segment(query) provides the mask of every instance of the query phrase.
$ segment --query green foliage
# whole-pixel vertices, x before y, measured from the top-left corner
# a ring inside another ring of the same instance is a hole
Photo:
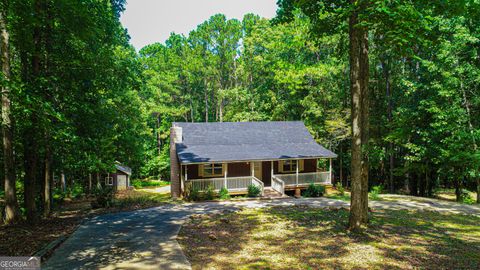
[[[110,186],[106,186],[104,187],[95,189],[94,192],[95,197],[95,201],[93,202],[92,203],[92,207],[95,208],[102,208],[114,206],[113,205],[115,194],[115,190]]]
[[[165,203],[170,202],[170,194],[154,194],[148,193],[140,194],[136,194],[129,196],[123,198],[115,199],[113,205],[116,207],[128,209],[137,208],[141,208],[150,207],[158,205]]]
[[[75,199],[79,199],[83,197],[85,197],[85,193],[84,188],[81,183],[75,182],[72,187],[68,187],[66,191],[65,197],[73,198]]]
[[[380,196],[378,196],[382,193],[383,193],[384,188],[383,185],[376,185],[378,186],[373,186],[370,192],[369,193],[369,198],[372,200],[381,200]]]
[[[345,194],[345,189],[342,184],[341,182],[337,182],[335,186],[336,190],[338,191],[338,195],[340,196],[344,196]]]
[[[64,200],[67,195],[59,188],[54,188],[52,194],[53,199],[53,203],[54,205],[58,205],[64,202]]]
[[[258,197],[261,193],[261,189],[257,186],[253,184],[250,184],[247,189],[247,196],[250,197]]]
[[[225,187],[222,187],[219,192],[219,197],[221,200],[225,200],[230,199],[230,195],[228,191]]]
[[[325,186],[321,185],[316,185],[313,183],[311,183],[303,193],[303,196],[306,197],[322,197],[325,192]]]
[[[206,189],[203,193],[203,199],[206,200],[212,200],[214,199],[216,195],[214,190],[214,186],[212,185],[208,185],[208,187]]]
[[[472,198],[469,191],[465,189],[462,189],[460,192],[460,201],[466,204],[475,204],[476,202],[476,200]]]
[[[198,201],[202,200],[202,197],[199,190],[195,187],[193,186],[191,186],[187,188],[186,192],[186,196],[185,196],[188,201]]]
[[[131,181],[132,186],[133,186],[137,189],[145,188],[146,187],[160,187],[165,186],[170,184],[170,182],[163,181],[159,180],[141,179],[136,179]]]

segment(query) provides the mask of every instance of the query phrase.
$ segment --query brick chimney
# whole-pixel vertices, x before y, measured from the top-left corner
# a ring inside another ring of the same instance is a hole
[[[174,123],[170,130],[170,164],[171,172],[170,176],[171,182],[171,195],[173,198],[177,198],[181,197],[180,165],[176,151],[176,143],[181,143],[183,138],[182,128],[177,126]]]

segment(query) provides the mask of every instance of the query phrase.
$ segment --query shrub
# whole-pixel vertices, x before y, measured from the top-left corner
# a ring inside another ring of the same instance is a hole
[[[383,191],[384,190],[383,185],[376,185],[378,186],[373,186],[372,189],[369,194],[371,200],[380,200],[380,198],[379,196]]]
[[[465,203],[466,204],[474,204],[476,202],[470,195],[469,191],[465,189],[462,189],[460,192],[460,196],[461,202]]]
[[[223,200],[229,199],[230,197],[228,190],[224,187],[222,187],[219,192],[219,198]]]
[[[337,182],[335,186],[337,191],[338,191],[340,196],[344,196],[345,194],[345,188],[343,187],[341,182]]]
[[[248,191],[247,196],[250,197],[255,197],[259,196],[261,192],[260,188],[252,184],[251,183],[248,187]]]
[[[305,191],[304,194],[305,197],[322,197],[325,192],[325,186],[320,185],[316,185],[313,183],[311,183]]]
[[[93,208],[105,207],[109,207],[113,205],[114,196],[115,194],[115,190],[110,186],[105,186],[105,187],[94,189],[94,194],[96,199],[92,205]]]
[[[213,200],[215,198],[215,194],[214,187],[211,185],[209,185],[205,191],[204,194],[204,199],[207,200]]]
[[[186,199],[189,201],[197,201],[201,200],[201,198],[199,190],[197,188],[190,186],[187,190],[186,195]]]
[[[84,197],[85,197],[84,189],[81,183],[75,183],[74,182],[73,187],[69,188],[67,188],[66,193],[66,197],[77,199]]]

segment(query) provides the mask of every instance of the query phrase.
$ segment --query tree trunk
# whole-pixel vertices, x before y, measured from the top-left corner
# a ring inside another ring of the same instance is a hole
[[[410,174],[409,185],[410,195],[415,196],[419,195],[418,194],[418,178],[416,173],[412,173]]]
[[[101,188],[100,177],[100,173],[97,173],[96,176],[96,188],[99,189]]]
[[[350,51],[350,83],[352,103],[351,105],[352,131],[351,183],[351,208],[349,222],[349,229],[354,230],[359,230],[368,223],[368,139],[368,65],[368,31],[363,27],[358,26],[358,11],[354,11],[349,19]]]
[[[340,147],[339,147],[340,152],[339,159],[339,175],[340,181],[343,187],[346,187],[346,184],[344,180],[343,169],[343,145],[344,144],[340,143]]]
[[[392,115],[393,107],[392,103],[391,86],[389,78],[390,76],[390,71],[388,65],[385,61],[381,61],[381,64],[384,75],[385,81],[387,104],[387,120],[389,125],[389,129],[391,128],[392,120],[393,119]],[[388,184],[390,193],[394,193],[394,177],[393,173],[394,167],[393,144],[393,142],[388,142],[387,154],[389,161],[389,171],[388,180],[389,178]]]
[[[62,171],[61,176],[61,181],[60,179],[61,185],[61,189],[64,194],[66,191],[66,182],[65,175]]]
[[[204,91],[205,107],[205,122],[208,122],[209,120],[208,103],[208,91],[207,80],[205,77],[204,82],[205,89]]]
[[[455,190],[456,200],[457,202],[461,202],[462,201],[461,184],[459,179],[456,175],[455,177],[455,182],[454,180],[455,186]]]
[[[460,83],[462,84],[460,84],[463,96],[463,101],[467,114],[467,116],[469,131],[471,135],[474,152],[478,152],[478,146],[475,139],[474,130],[471,120],[471,115],[470,106],[469,102],[467,98],[466,92],[463,86],[463,82]],[[474,177],[476,178],[477,190],[477,199],[476,203],[480,204],[480,176],[477,170],[476,173]]]
[[[93,185],[92,180],[92,175],[90,172],[88,175],[88,192],[90,196],[92,193],[92,189]]]
[[[6,23],[6,7],[2,6],[0,10],[0,61],[3,75],[5,82],[1,90],[1,95],[2,103],[1,107],[2,115],[2,125],[4,164],[4,180],[5,202],[5,208],[4,217],[5,223],[14,223],[20,220],[21,216],[16,196],[16,181],[14,157],[13,144],[13,117],[11,111],[10,89],[9,85],[10,75],[9,35]]]
[[[48,142],[46,142],[45,156],[44,165],[44,173],[43,194],[43,213],[44,217],[48,217],[50,215],[51,209],[51,188],[50,183],[51,185],[51,169],[52,157],[50,146]]]
[[[478,177],[476,178],[477,190],[477,199],[476,203],[479,204],[480,204],[480,178]]]
[[[37,219],[37,212],[35,199],[37,190],[37,183],[36,179],[37,167],[37,151],[36,138],[33,136],[27,134],[32,134],[28,130],[24,136],[25,140],[24,141],[25,174],[24,185],[24,199],[26,211],[27,222],[32,224],[36,223]],[[31,123],[36,123],[36,117],[32,117],[31,120],[35,120]]]
[[[156,117],[156,124],[157,142],[157,148],[158,154],[160,157],[161,153],[161,149],[162,145],[160,133],[160,113],[158,113]]]

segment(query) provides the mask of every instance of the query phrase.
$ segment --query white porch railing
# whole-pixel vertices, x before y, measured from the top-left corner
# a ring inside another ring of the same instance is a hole
[[[278,174],[273,176],[272,179],[272,187],[273,185],[273,179],[277,178],[283,181],[284,182],[284,186],[288,186],[305,185],[312,183],[317,184],[331,184],[330,173],[330,172],[326,171],[328,172],[314,172],[310,173],[288,174]]]
[[[219,191],[222,187],[226,187],[227,190],[232,191],[245,191],[249,188],[247,187],[252,184],[260,188],[262,196],[264,189],[264,185],[262,181],[253,176],[247,176],[243,177],[229,177],[217,178],[195,179],[190,179],[185,182],[188,188],[194,188],[200,191],[206,190],[209,186],[213,187],[214,191]]]
[[[284,194],[284,191],[285,185],[284,181],[277,177],[278,176],[272,175],[271,184],[272,189],[282,194]]]

